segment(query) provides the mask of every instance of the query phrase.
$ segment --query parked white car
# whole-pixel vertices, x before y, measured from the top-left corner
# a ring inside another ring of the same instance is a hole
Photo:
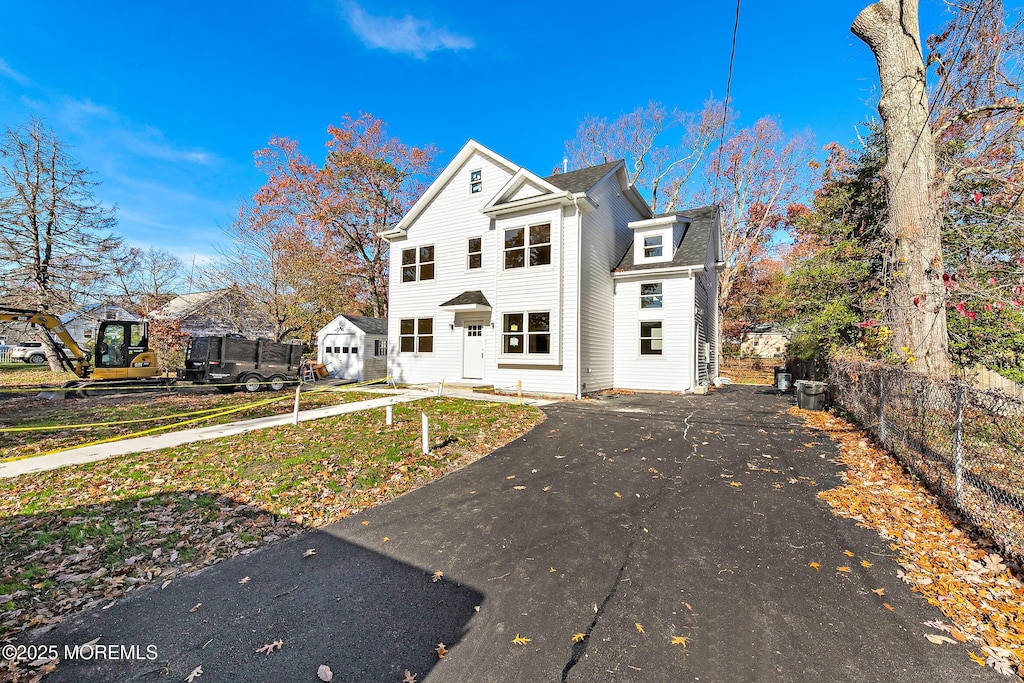
[[[22,342],[14,346],[10,356],[10,361],[21,361],[32,364],[41,364],[46,362],[46,358],[42,346],[42,342]]]

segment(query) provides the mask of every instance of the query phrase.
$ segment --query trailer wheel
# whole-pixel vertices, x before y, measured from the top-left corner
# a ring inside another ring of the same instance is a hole
[[[287,383],[286,378],[281,375],[275,375],[269,378],[269,387],[271,390],[276,392],[284,389]]]
[[[251,374],[242,378],[243,389],[248,393],[254,393],[260,391],[263,387],[263,383],[262,379],[259,375]]]

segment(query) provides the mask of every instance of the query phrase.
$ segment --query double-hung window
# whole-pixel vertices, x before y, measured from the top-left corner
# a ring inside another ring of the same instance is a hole
[[[640,355],[662,355],[663,346],[662,329],[662,321],[640,321]]]
[[[467,269],[478,269],[482,267],[482,237],[474,237],[468,240],[468,256]]]
[[[482,192],[482,170],[475,170],[470,172],[470,194],[477,194]]]
[[[551,263],[551,224],[532,225],[527,228],[516,228],[504,230],[504,269],[522,268],[520,267],[546,265]]]
[[[644,259],[663,257],[663,235],[644,236]]]
[[[503,331],[502,350],[503,354],[532,355],[546,355],[551,353],[551,343],[550,312],[528,312],[526,313],[508,313],[503,315]]]
[[[385,356],[387,353],[387,345],[385,340],[376,339],[374,342],[374,356],[377,357]]]
[[[434,245],[428,245],[419,247],[402,250],[402,282],[411,282],[419,280],[434,280]]]
[[[433,318],[421,318],[419,319],[400,319],[400,352],[405,353],[419,352],[424,353],[430,353],[433,349]]]
[[[641,283],[640,288],[640,309],[658,309],[662,308],[662,295],[663,285],[660,281],[655,283]]]

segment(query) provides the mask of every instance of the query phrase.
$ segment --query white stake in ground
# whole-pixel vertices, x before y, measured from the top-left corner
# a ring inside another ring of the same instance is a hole
[[[298,424],[299,406],[299,396],[300,392],[301,384],[296,384],[295,396],[293,414],[293,418],[292,422],[294,426]]]
[[[422,427],[422,453],[426,455],[430,453],[429,438],[429,429],[428,418],[425,413],[421,413]]]
[[[393,426],[393,406],[388,404],[385,408],[386,426]]]

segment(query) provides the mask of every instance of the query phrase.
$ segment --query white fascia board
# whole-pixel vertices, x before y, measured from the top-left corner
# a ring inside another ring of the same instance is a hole
[[[497,205],[502,203],[504,199],[512,194],[520,187],[527,182],[543,190],[545,194],[558,194],[561,190],[530,171],[521,167],[515,173],[489,202],[485,206],[482,211],[486,213],[492,209]]]
[[[612,271],[612,277],[616,279],[641,279],[648,278],[652,276],[671,275],[682,275],[693,276],[693,275],[702,273],[706,270],[703,265],[693,265],[691,266],[676,266],[638,270],[618,271]]]
[[[633,230],[644,229],[659,227],[667,227],[682,222],[686,222],[683,217],[675,215],[665,216],[634,221],[627,223],[627,227]]]
[[[654,216],[647,202],[633,184],[629,183],[628,177],[624,162],[617,167],[617,176],[623,196],[634,206],[641,215]]]
[[[409,227],[436,196],[451,180],[461,167],[473,154],[478,153],[489,158],[494,163],[514,173],[521,168],[474,140],[470,139],[410,209],[396,225],[380,234],[383,239],[387,239],[406,234]]]
[[[555,195],[551,194],[532,197],[514,201],[488,208],[481,209],[481,213],[486,215],[492,217],[525,210],[538,208],[547,205],[556,203],[564,206],[573,204],[573,195],[566,192]]]

